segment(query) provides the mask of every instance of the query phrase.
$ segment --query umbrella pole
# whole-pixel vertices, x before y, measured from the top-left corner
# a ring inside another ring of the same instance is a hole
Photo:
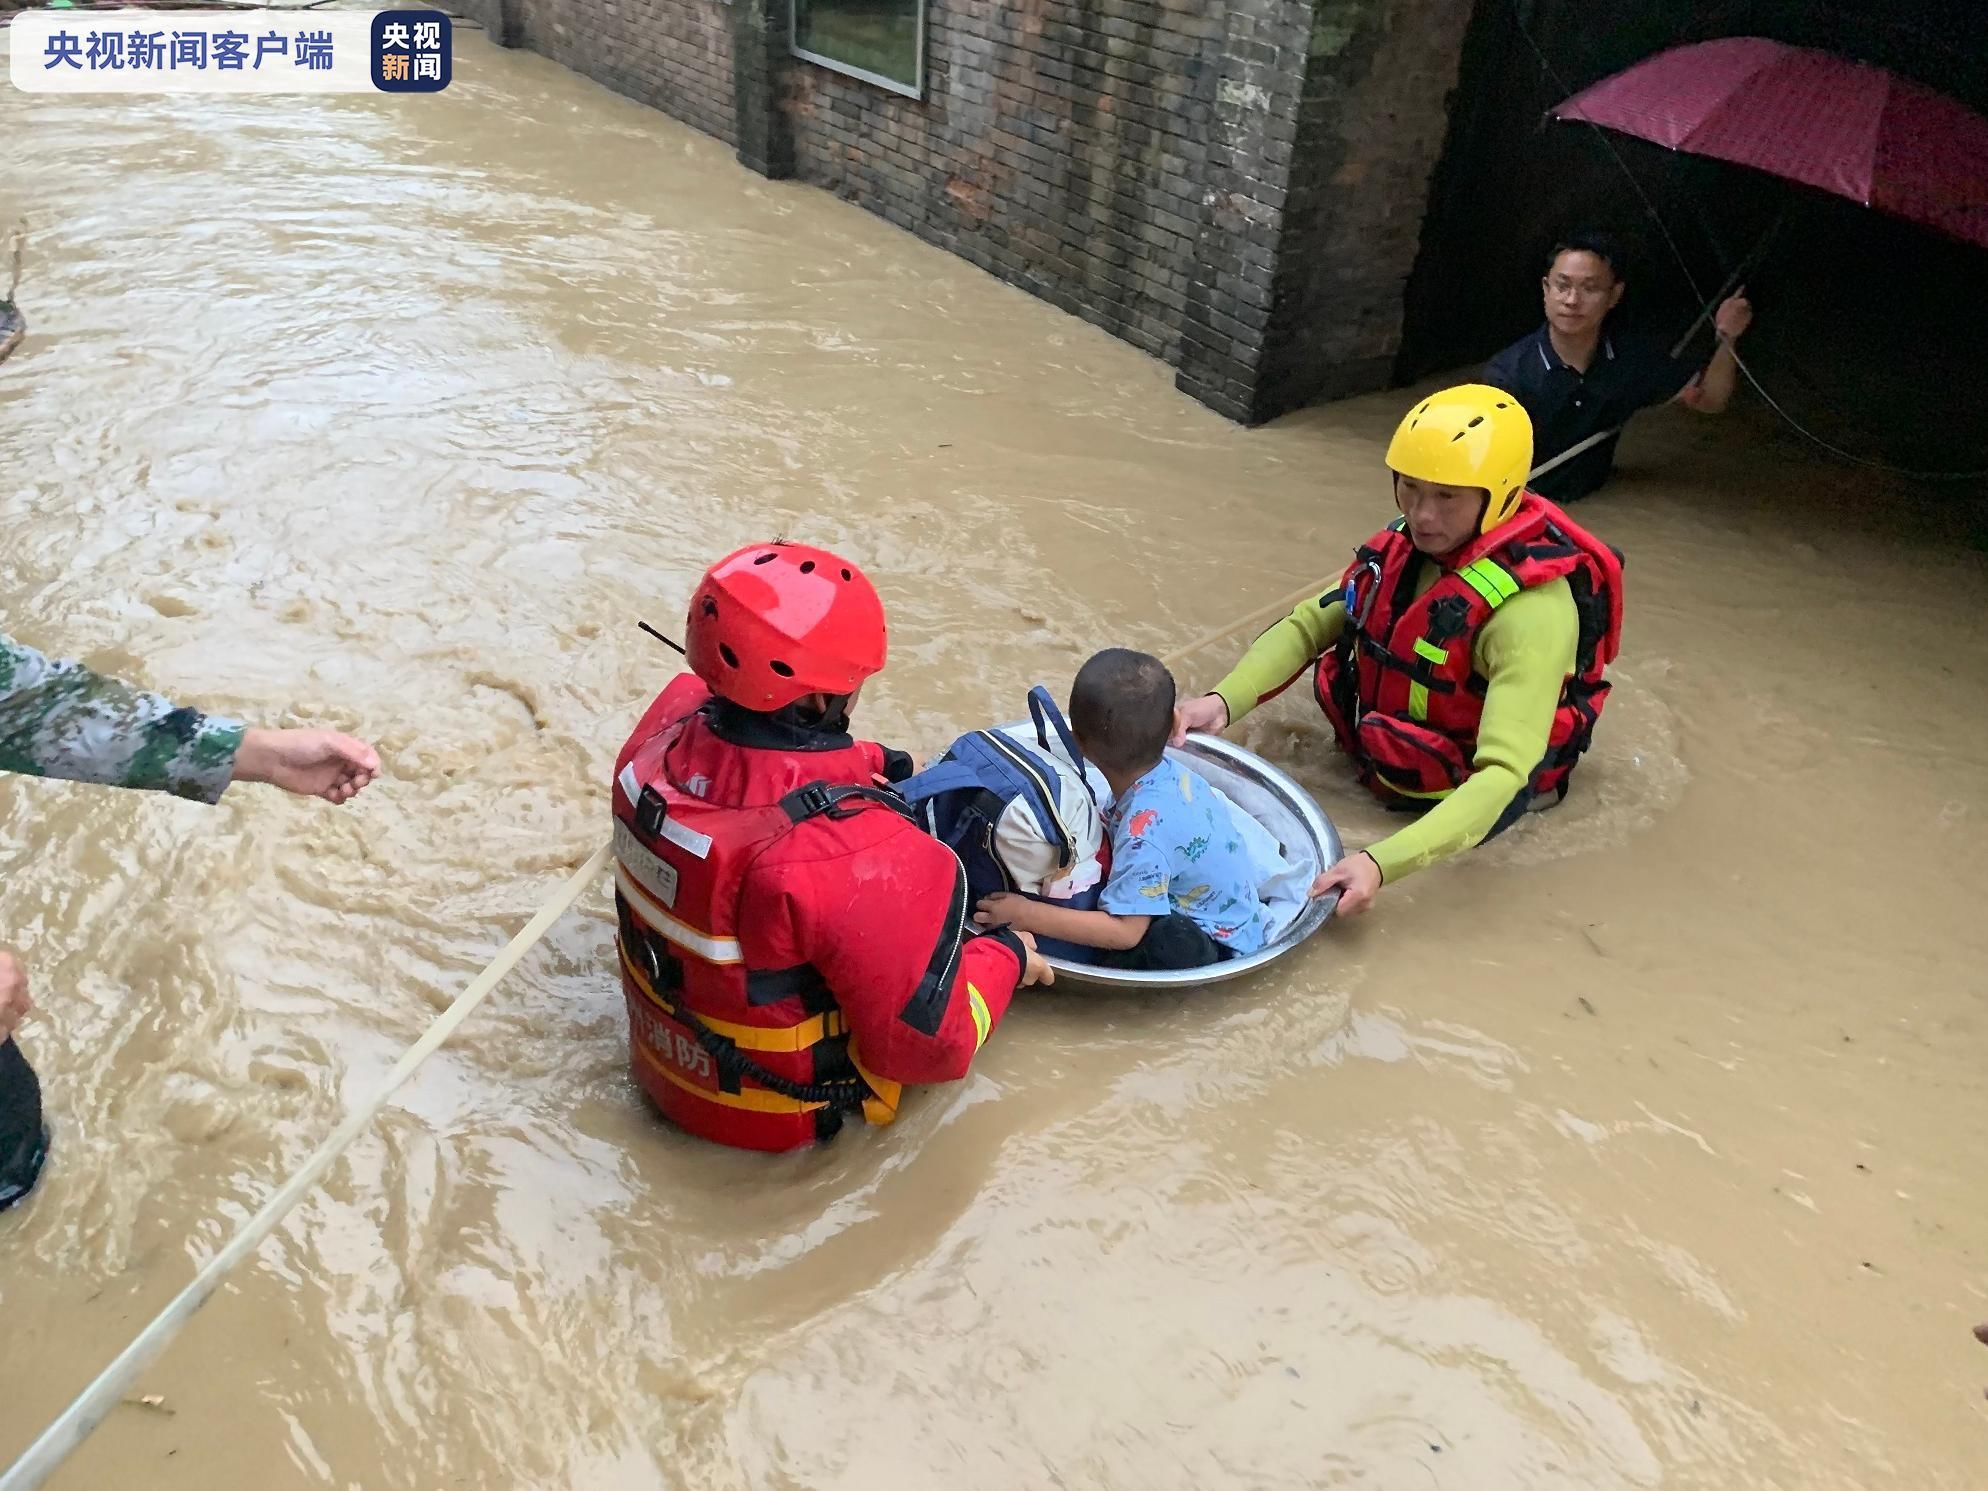
[[[1670,354],[1674,359],[1681,354],[1700,328],[1722,303],[1764,259],[1766,252],[1783,227],[1790,212],[1785,202],[1781,210],[1711,298],[1705,302],[1698,314],[1673,346]]]

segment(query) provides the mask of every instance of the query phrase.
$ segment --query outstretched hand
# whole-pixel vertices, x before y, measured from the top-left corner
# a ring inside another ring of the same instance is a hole
[[[1227,704],[1219,694],[1209,693],[1187,701],[1176,709],[1173,731],[1168,744],[1176,748],[1182,747],[1190,730],[1219,735],[1229,724],[1229,712]]]
[[[1309,896],[1314,899],[1336,891],[1340,894],[1336,911],[1344,916],[1359,915],[1370,907],[1383,883],[1382,871],[1369,853],[1362,852],[1341,859],[1318,876],[1310,887]]]
[[[270,783],[296,795],[318,797],[335,804],[345,803],[377,778],[381,768],[377,751],[364,741],[334,731],[310,728],[278,729],[251,728],[247,730],[235,759],[234,780]]]

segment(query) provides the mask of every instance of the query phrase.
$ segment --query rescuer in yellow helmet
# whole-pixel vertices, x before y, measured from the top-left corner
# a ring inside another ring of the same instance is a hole
[[[1263,634],[1214,690],[1182,706],[1182,728],[1219,732],[1311,670],[1315,696],[1362,781],[1390,807],[1417,814],[1416,822],[1324,871],[1312,894],[1339,892],[1342,913],[1363,912],[1382,886],[1501,832],[1528,810],[1560,801],[1609,691],[1603,672],[1620,647],[1622,580],[1619,556],[1525,486],[1533,451],[1531,420],[1512,394],[1471,383],[1443,390],[1417,402],[1399,424],[1386,454],[1398,518],[1358,548],[1338,587],[1302,604]]]

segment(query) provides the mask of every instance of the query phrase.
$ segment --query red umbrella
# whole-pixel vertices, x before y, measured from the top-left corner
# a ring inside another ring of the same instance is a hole
[[[1879,68],[1762,38],[1734,37],[1676,48],[1643,61],[1575,95],[1553,111],[1557,118],[1595,123],[1675,149],[1743,164],[1829,191],[1988,248],[1988,119],[1950,98]]]

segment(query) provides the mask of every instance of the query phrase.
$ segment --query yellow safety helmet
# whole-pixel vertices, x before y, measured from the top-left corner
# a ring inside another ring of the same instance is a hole
[[[1440,391],[1419,402],[1399,424],[1386,453],[1386,463],[1395,474],[1443,486],[1484,488],[1489,494],[1479,531],[1487,533],[1509,518],[1516,508],[1532,465],[1533,431],[1528,413],[1511,394],[1485,384],[1465,384]]]

